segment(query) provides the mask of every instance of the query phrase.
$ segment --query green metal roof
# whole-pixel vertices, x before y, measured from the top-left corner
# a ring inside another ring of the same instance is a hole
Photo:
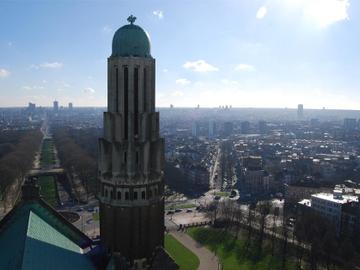
[[[120,56],[125,57],[129,56],[142,57],[151,57],[150,48],[150,39],[147,33],[139,26],[131,23],[132,24],[125,25],[117,30],[113,38],[112,47],[112,56]]]
[[[68,232],[72,229],[68,225],[60,226],[63,220],[57,216],[50,210],[38,203],[26,203],[13,210],[9,218],[7,218],[5,223],[1,223],[0,230],[0,244],[1,248],[0,259],[0,269],[9,270],[15,270],[19,269],[23,270],[30,269],[42,270],[49,269],[53,270],[62,269],[96,269],[89,257],[85,254],[82,245],[81,237],[77,238]],[[78,234],[75,228],[73,234]]]

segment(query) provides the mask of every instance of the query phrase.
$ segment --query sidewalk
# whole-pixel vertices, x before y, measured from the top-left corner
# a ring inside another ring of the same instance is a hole
[[[198,270],[217,270],[222,269],[218,265],[218,260],[214,253],[213,253],[203,246],[198,243],[194,240],[187,234],[182,232],[174,231],[170,233],[173,236],[186,247],[190,250],[196,255],[197,255],[200,261],[200,264]]]

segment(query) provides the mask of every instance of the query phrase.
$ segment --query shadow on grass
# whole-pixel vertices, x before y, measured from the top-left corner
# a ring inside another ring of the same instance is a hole
[[[215,252],[222,262],[224,269],[255,270],[276,270],[281,269],[281,261],[279,257],[271,256],[271,251],[266,246],[260,254],[259,249],[254,240],[252,239],[248,246],[246,242],[246,236],[241,236],[237,239],[227,231],[219,229],[209,228],[193,228],[188,230],[189,235],[201,244],[207,247],[212,251]],[[294,265],[291,262],[286,269],[295,269]]]

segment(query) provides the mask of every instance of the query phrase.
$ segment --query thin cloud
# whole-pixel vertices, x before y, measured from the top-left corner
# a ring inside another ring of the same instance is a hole
[[[304,16],[315,22],[320,28],[324,28],[334,23],[339,22],[345,20],[349,20],[348,9],[350,5],[349,0],[302,0],[303,4],[303,12]]]
[[[185,85],[189,85],[191,83],[188,79],[184,78],[180,78],[182,79],[178,79],[174,82],[177,84],[185,86]]]
[[[63,67],[63,63],[59,62],[46,62],[42,63],[38,65],[34,65],[34,64],[30,66],[30,68],[37,69],[43,68],[44,69],[59,69]]]
[[[164,16],[163,11],[159,10],[155,10],[154,12],[153,10],[153,15],[157,17],[159,19],[163,19]]]
[[[62,68],[63,66],[63,64],[59,62],[46,62],[39,65],[41,66],[39,67],[52,69]]]
[[[287,13],[290,11],[294,11],[301,14],[301,19],[312,25],[316,26],[318,28],[323,29],[335,23],[348,20],[350,19],[348,13],[350,5],[350,0],[274,0],[271,2],[278,3]]]
[[[263,6],[259,8],[256,14],[256,18],[258,19],[262,19],[266,16],[267,12],[267,10],[266,6]]]
[[[5,78],[9,76],[10,74],[11,73],[7,70],[2,68],[0,68],[0,78]]]
[[[197,72],[201,72],[206,73],[204,72],[218,71],[219,69],[203,60],[198,60],[196,61],[190,61],[186,62],[183,66],[186,70],[187,69]]]
[[[88,87],[83,90],[85,92],[83,93],[90,94],[94,94],[95,93],[95,89],[91,88],[92,87]]]
[[[240,64],[236,66],[235,69],[237,71],[246,71],[248,72],[255,71],[255,67],[251,65],[247,64]]]
[[[41,90],[45,88],[42,86],[37,85],[33,85],[31,86],[28,85],[24,86],[21,88],[28,91],[33,90]]]
[[[102,28],[102,31],[105,33],[112,33],[113,31],[113,30],[110,26],[106,25]]]

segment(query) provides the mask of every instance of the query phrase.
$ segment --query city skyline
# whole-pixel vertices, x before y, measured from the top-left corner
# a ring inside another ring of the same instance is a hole
[[[357,18],[359,3],[348,0],[314,1],[304,0],[228,1],[203,1],[174,3],[137,1],[133,3],[109,1],[106,7],[99,2],[77,2],[71,5],[65,1],[60,3],[34,2],[26,5],[22,2],[0,4],[0,21],[3,26],[0,41],[0,107],[26,106],[29,101],[41,106],[50,106],[55,99],[62,105],[73,102],[75,106],[106,106],[106,58],[110,56],[112,35],[128,15],[133,14],[138,18],[137,22],[153,35],[152,44],[152,53],[157,56],[157,94],[156,103],[157,107],[168,107],[171,103],[176,107],[194,107],[199,104],[203,107],[217,107],[221,105],[231,105],[235,107],[296,107],[298,103],[303,103],[305,108],[356,109],[360,107],[360,95],[357,91],[359,76],[356,68],[360,59],[356,50],[359,41],[355,32],[359,22]]]

